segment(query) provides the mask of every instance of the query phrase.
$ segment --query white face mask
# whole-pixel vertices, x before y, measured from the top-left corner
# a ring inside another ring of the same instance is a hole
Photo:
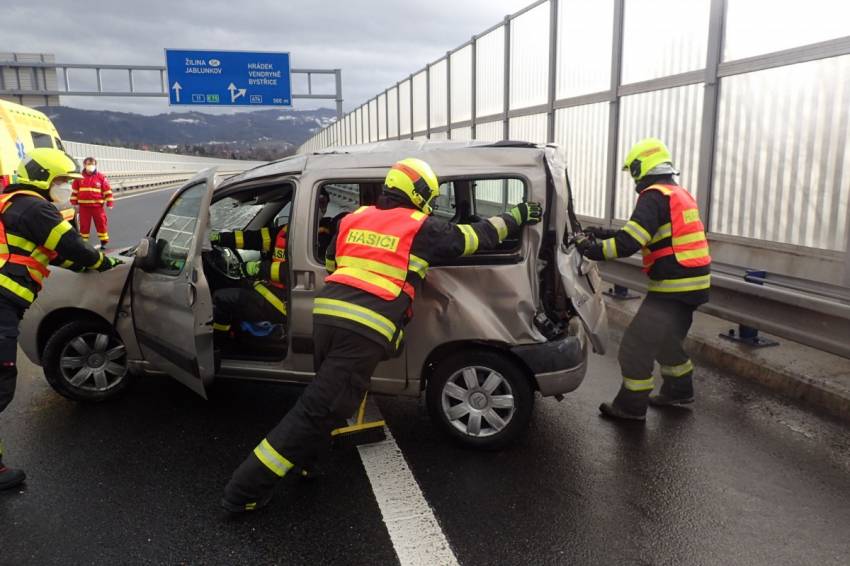
[[[96,170],[96,165],[90,164],[85,166],[85,170],[90,173],[94,173]]]
[[[58,205],[62,205],[68,203],[70,199],[72,191],[70,183],[65,182],[63,183],[54,183],[50,188],[49,194],[52,202]]]

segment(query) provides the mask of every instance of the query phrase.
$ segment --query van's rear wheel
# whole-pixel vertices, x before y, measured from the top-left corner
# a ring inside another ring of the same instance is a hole
[[[518,439],[528,426],[534,403],[534,393],[526,372],[515,362],[505,355],[489,350],[474,350],[455,353],[438,363],[427,385],[427,400],[430,414],[434,423],[447,434],[467,447],[493,450],[503,448]]]
[[[93,320],[79,320],[63,325],[48,338],[42,357],[42,363],[48,383],[60,394],[75,401],[103,401],[114,398],[127,388],[131,379],[128,369],[126,348],[120,338],[108,324]]]

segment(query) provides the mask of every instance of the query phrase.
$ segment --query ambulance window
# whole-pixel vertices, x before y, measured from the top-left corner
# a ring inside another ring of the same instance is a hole
[[[64,146],[62,142],[59,138],[54,138],[54,140],[56,148],[64,151],[65,150]]]
[[[53,140],[51,135],[32,131],[31,134],[33,142],[33,146],[36,148],[53,148]]]

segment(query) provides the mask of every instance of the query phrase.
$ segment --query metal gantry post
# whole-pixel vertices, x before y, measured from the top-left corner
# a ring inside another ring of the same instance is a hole
[[[502,139],[507,140],[510,136],[509,116],[510,108],[510,73],[511,67],[510,63],[511,51],[511,18],[509,14],[504,21],[504,49],[503,104],[503,132]]]
[[[97,91],[100,92],[104,92],[103,88],[102,73],[102,69],[98,68],[97,70],[96,68]]]
[[[342,120],[343,114],[343,107],[342,86],[341,69],[334,69],[335,81],[336,96],[335,100],[336,102],[337,118]]]
[[[625,0],[615,0],[614,9],[612,59],[610,91],[611,98],[609,110],[607,168],[605,210],[605,218],[609,223],[614,217],[619,156],[617,155],[618,147],[620,99],[618,94],[622,73],[622,55]]]
[[[134,78],[133,73],[133,69],[131,68],[132,69],[128,69],[128,74],[129,88],[131,93],[135,92]]]
[[[547,134],[546,143],[552,143],[555,141],[555,105],[557,86],[557,55],[559,4],[559,0],[549,0],[550,4],[549,52],[548,87],[547,114]]]
[[[711,198],[716,140],[720,86],[718,74],[719,65],[722,59],[724,30],[726,13],[726,0],[711,0],[707,56],[705,72],[704,99],[701,127],[697,202],[707,232],[710,231]]]

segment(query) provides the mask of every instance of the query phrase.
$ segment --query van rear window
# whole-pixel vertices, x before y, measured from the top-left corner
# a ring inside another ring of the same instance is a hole
[[[53,140],[51,135],[32,131],[31,134],[33,142],[33,146],[36,148],[53,148]]]

